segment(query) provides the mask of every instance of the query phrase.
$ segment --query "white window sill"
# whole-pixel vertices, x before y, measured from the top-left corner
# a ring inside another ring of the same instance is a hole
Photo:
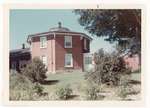
[[[65,46],[65,48],[72,48],[72,46],[68,47],[69,46]]]
[[[63,66],[67,68],[73,67],[74,66]]]
[[[42,49],[46,49],[48,47],[39,47]]]

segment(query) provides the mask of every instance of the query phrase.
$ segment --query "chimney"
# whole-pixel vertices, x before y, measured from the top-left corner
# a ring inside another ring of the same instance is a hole
[[[58,27],[61,28],[62,26],[61,27],[61,22],[58,22]]]
[[[22,45],[22,49],[25,49],[25,44],[23,43]]]

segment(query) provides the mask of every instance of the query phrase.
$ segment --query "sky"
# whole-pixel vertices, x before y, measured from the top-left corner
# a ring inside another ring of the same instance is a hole
[[[61,22],[63,27],[66,27],[73,31],[80,32],[84,33],[92,37],[93,39],[90,45],[91,54],[92,53],[93,53],[99,49],[102,48],[106,51],[109,52],[111,52],[115,50],[114,45],[115,47],[115,44],[111,44],[108,42],[104,41],[104,38],[99,38],[95,36],[94,37],[85,30],[84,27],[79,24],[78,21],[79,16],[74,13],[73,10],[58,9],[40,10],[19,9],[16,10],[14,9],[10,11],[10,49],[17,49],[21,48],[23,43],[25,43],[28,47],[27,40],[28,35],[36,33],[45,32],[47,32],[50,28],[59,26],[58,25],[58,22]]]

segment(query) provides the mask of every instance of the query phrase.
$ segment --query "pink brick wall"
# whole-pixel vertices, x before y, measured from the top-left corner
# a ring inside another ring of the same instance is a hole
[[[36,37],[32,38],[32,45],[31,52],[32,58],[37,57],[41,57],[43,55],[47,56],[47,63],[48,71],[51,72],[49,71],[54,71],[55,69],[55,41],[53,37],[53,35],[51,36],[47,36],[47,41],[48,39],[47,44],[47,48],[40,48],[40,37]]]

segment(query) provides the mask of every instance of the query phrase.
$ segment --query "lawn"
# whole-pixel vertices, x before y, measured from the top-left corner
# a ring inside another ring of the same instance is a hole
[[[64,73],[54,74],[49,74],[46,80],[42,81],[40,85],[36,86],[34,85],[37,83],[33,83],[28,79],[20,74],[12,74],[10,78],[11,82],[10,85],[10,99],[15,100],[62,100],[61,98],[57,98],[61,96],[60,94],[59,95],[56,93],[61,93],[64,97],[64,91],[65,89],[65,93],[68,94],[66,87],[67,85],[71,85],[69,87],[70,90],[72,90],[72,93],[69,93],[68,97],[64,99],[71,100],[96,100],[92,98],[91,97],[91,96],[95,96],[95,94],[97,95],[96,99],[99,100],[140,100],[141,98],[141,72],[135,72],[131,74],[131,76],[126,75],[128,79],[122,79],[129,85],[123,87],[124,84],[123,84],[116,86],[104,84],[96,85],[94,83],[90,83],[93,81],[88,81],[83,78],[85,78],[84,76],[86,72],[62,72]],[[126,95],[124,99],[124,94]],[[58,90],[62,90],[60,91],[58,92]],[[95,87],[94,89],[92,88]],[[19,84],[18,82],[19,80]],[[97,91],[98,89],[98,93]]]
[[[84,76],[85,72],[74,72],[70,73],[65,73],[53,74],[49,74],[47,78],[47,82],[43,84],[44,90],[46,92],[52,97],[53,97],[54,93],[58,87],[61,87],[69,84],[71,88],[73,91],[73,95],[75,95],[76,96],[71,99],[72,100],[83,100],[83,93],[81,88],[84,88],[85,84],[87,84],[86,79],[85,81]],[[137,90],[136,91],[136,93],[134,94],[129,95],[128,98],[134,100],[139,100],[140,98],[140,94],[141,86],[140,75],[141,77],[140,73],[134,73],[131,75],[131,79],[130,81],[132,82],[129,82],[133,85],[133,89]],[[101,86],[104,88],[102,88],[105,95],[106,95],[104,99],[105,100],[120,100],[120,98],[116,95],[118,88],[119,87],[111,87],[104,85]]]
[[[79,83],[83,81],[84,81],[84,76],[85,72],[73,72],[69,73],[65,73],[51,74],[48,76],[47,80],[54,80],[54,81],[58,80],[57,86],[59,83],[59,85],[63,84],[64,85],[71,84],[71,85],[75,83]]]
[[[47,92],[49,94],[53,95],[53,94],[58,87],[67,86],[65,85],[70,85],[70,86],[73,90],[73,94],[74,94],[77,96],[73,99],[79,99],[80,95],[78,88],[83,84],[84,84],[85,80],[84,81],[84,76],[85,72],[73,72],[69,73],[63,73],[53,74],[49,74],[46,80],[47,80],[47,83],[43,84],[45,92]]]

